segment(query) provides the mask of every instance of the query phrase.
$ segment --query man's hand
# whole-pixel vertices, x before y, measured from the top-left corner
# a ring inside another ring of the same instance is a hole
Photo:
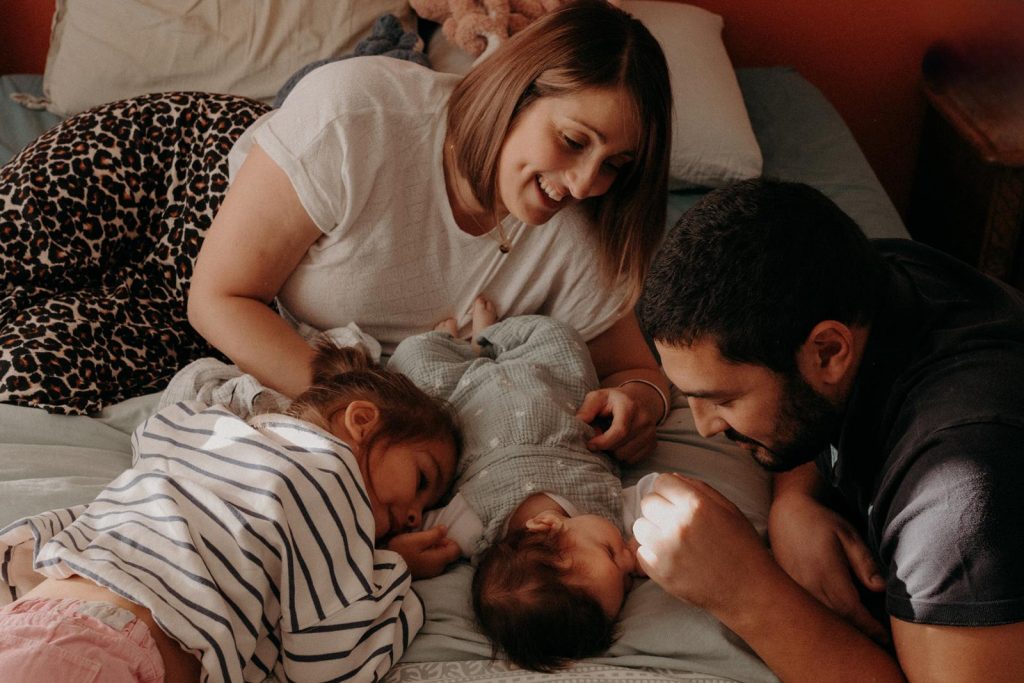
[[[646,574],[672,595],[715,613],[743,607],[739,589],[757,584],[764,573],[778,570],[751,524],[734,505],[717,491],[703,482],[676,474],[663,474],[658,477],[651,492],[643,498],[641,505],[643,516],[635,522],[633,529],[640,546],[637,555],[641,567]]]
[[[781,680],[806,681],[903,681],[895,659],[795,583],[772,558],[751,525],[734,505],[707,484],[676,474],[662,474],[656,481],[652,492],[641,500],[642,516],[633,526],[639,544],[638,559],[648,575],[669,593],[706,610],[745,640]]]
[[[885,645],[889,640],[887,630],[872,616],[861,601],[854,580],[858,581],[871,591],[878,592],[884,590],[885,582],[878,570],[872,554],[853,526],[840,515],[810,496],[799,494],[778,497],[773,503],[769,518],[769,536],[775,560],[799,585],[875,641]]]
[[[458,544],[446,536],[447,528],[442,525],[427,530],[402,533],[391,538],[387,545],[388,549],[397,552],[405,559],[412,575],[415,579],[430,578],[440,575],[448,564],[458,559],[461,554]]]

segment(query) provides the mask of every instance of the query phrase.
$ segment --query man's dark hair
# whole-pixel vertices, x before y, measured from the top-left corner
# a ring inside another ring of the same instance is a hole
[[[510,661],[526,669],[549,672],[581,658],[604,654],[615,639],[616,620],[606,615],[597,600],[578,587],[566,583],[567,570],[562,560],[565,541],[563,532],[541,533],[518,528],[487,549],[481,557],[472,584],[473,606],[479,625],[496,650],[502,650]]]
[[[835,320],[848,325],[869,323],[875,312],[882,275],[881,257],[853,220],[821,192],[804,184],[754,178],[711,192],[681,218],[667,236],[646,279],[637,310],[641,325],[650,338],[670,346],[687,346],[704,339],[715,343],[723,357],[732,362],[758,364],[785,375],[796,370],[796,353],[815,325],[824,320]]]

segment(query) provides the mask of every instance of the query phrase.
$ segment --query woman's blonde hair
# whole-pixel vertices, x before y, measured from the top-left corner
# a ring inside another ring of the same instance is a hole
[[[314,424],[326,431],[330,431],[329,419],[332,412],[358,400],[366,400],[377,406],[379,413],[377,429],[361,444],[361,449],[368,454],[377,442],[404,443],[435,440],[451,440],[459,452],[461,444],[460,433],[452,410],[447,402],[427,394],[415,385],[407,376],[378,366],[359,349],[338,347],[328,340],[319,340],[316,345],[317,354],[313,362],[313,384],[292,402],[287,411],[288,415]]]
[[[633,117],[636,123],[635,159],[623,168],[606,194],[583,202],[594,220],[601,267],[610,284],[623,280],[636,296],[651,259],[664,231],[671,132],[671,97],[668,69],[661,47],[642,23],[602,0],[582,0],[549,12],[515,35],[462,79],[449,100],[447,134],[459,173],[471,182],[477,202],[493,213],[497,203],[497,165],[502,144],[517,117],[538,98],[571,94],[592,88],[622,88],[634,101]]]

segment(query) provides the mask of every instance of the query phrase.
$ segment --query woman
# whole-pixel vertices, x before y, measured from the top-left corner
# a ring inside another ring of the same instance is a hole
[[[242,162],[206,236],[190,281],[189,262],[167,270],[179,277],[178,291],[188,291],[188,320],[211,345],[266,384],[294,397],[308,385],[312,348],[294,329],[297,321],[321,330],[355,321],[390,351],[402,339],[452,316],[468,328],[473,299],[482,294],[494,301],[499,317],[531,313],[549,314],[575,327],[587,341],[604,387],[588,396],[578,414],[585,420],[611,416],[611,426],[590,444],[631,462],[653,449],[655,424],[667,411],[667,385],[643,339],[630,309],[663,228],[670,133],[670,90],[664,57],[648,30],[620,10],[595,0],[573,4],[544,15],[462,79],[386,58],[347,59],[312,72],[296,86],[281,109],[252,125],[231,155]],[[150,353],[125,360],[138,366],[161,367],[159,339],[142,344]],[[172,357],[138,389],[153,388],[153,378],[165,380],[183,361]],[[19,400],[6,377],[0,400]],[[111,391],[129,385],[135,378],[113,378]],[[35,405],[61,405],[51,398]],[[166,325],[168,335],[183,326]],[[65,348],[82,342],[73,336]]]
[[[659,46],[642,25],[603,1],[569,5],[534,22],[461,80],[392,60],[346,60],[311,73],[295,88],[281,110],[254,127],[252,144],[196,261],[188,319],[209,342],[263,382],[293,396],[308,385],[311,347],[284,318],[292,317],[322,330],[354,319],[389,351],[405,336],[429,329],[449,316],[468,326],[473,299],[482,293],[494,301],[499,316],[546,312],[576,327],[587,340],[604,388],[586,398],[580,417],[613,416],[612,426],[592,443],[630,462],[652,449],[667,387],[641,336],[630,307],[664,223],[670,102],[667,70]],[[276,298],[286,314],[283,318],[266,305]]]

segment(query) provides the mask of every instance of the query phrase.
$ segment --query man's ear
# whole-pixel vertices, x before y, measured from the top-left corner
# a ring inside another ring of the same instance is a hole
[[[818,391],[826,391],[840,385],[854,368],[856,359],[855,336],[850,327],[838,321],[828,320],[817,323],[797,353],[797,366],[806,381]]]
[[[553,512],[549,511],[544,511],[527,520],[524,526],[528,531],[535,532],[542,532],[557,531],[562,528],[562,518]]]
[[[378,407],[374,403],[364,400],[357,400],[348,404],[344,410],[336,412],[333,419],[341,421],[345,430],[355,443],[354,445],[360,444],[375,432],[380,415]]]

